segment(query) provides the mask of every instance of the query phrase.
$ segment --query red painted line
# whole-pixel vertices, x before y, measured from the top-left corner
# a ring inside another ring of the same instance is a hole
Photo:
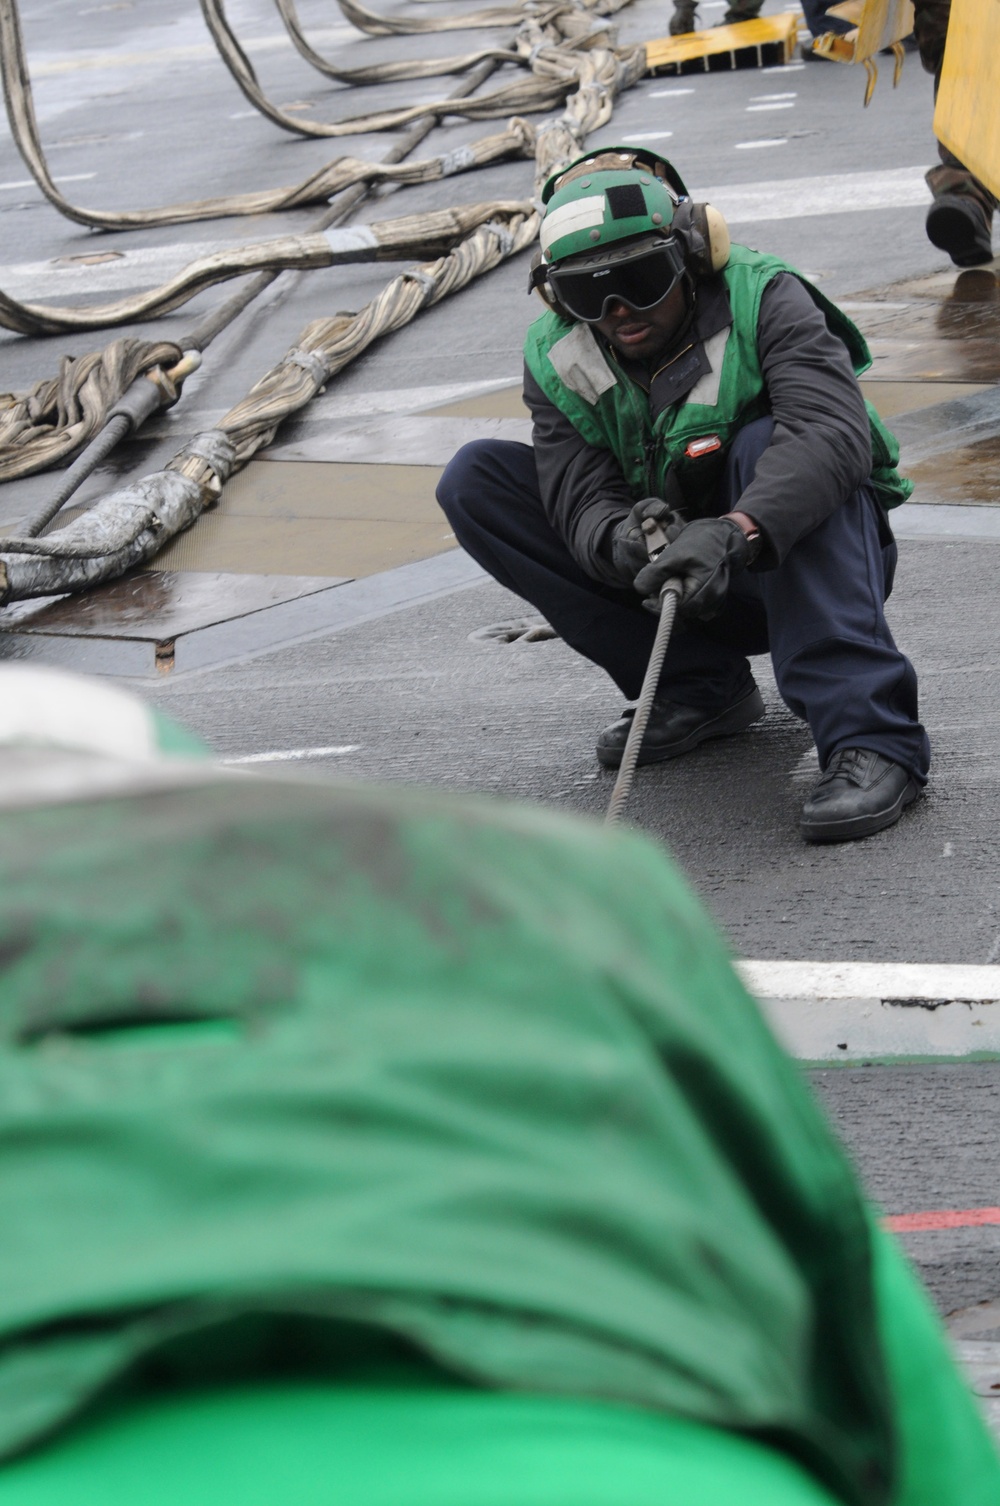
[[[911,1232],[991,1225],[1000,1225],[1000,1207],[986,1207],[978,1209],[931,1211],[889,1216],[883,1219],[884,1227],[895,1233]]]

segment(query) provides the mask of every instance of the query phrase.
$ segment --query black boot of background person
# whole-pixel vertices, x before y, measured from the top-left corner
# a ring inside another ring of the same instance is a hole
[[[738,734],[765,716],[765,707],[757,686],[753,684],[751,690],[741,692],[739,697],[726,706],[709,708],[681,705],[660,697],[655,697],[637,761],[638,765],[668,760],[685,754],[705,740]],[[620,766],[634,715],[634,708],[628,708],[620,719],[602,732],[595,747],[598,760],[604,767],[615,768]]]
[[[696,23],[697,0],[675,0],[674,9],[669,24],[669,33],[673,36],[688,34],[694,31]]]
[[[980,265],[992,259],[992,221],[997,199],[943,143],[938,141],[939,164],[927,171],[926,180],[934,199],[926,220],[927,235],[934,245],[948,253],[954,264],[964,268]],[[934,97],[936,101],[940,85],[950,13],[950,0],[915,0],[914,31],[923,68],[934,77]]]
[[[762,7],[763,0],[731,0],[729,7],[723,15],[722,24],[729,25],[757,18]]]
[[[931,168],[925,176],[934,198],[926,220],[927,236],[934,245],[948,253],[955,265],[965,268],[981,265],[993,258],[992,239],[993,201],[987,190],[961,165],[942,164]]]
[[[868,836],[895,824],[905,808],[918,798],[920,789],[907,770],[877,752],[864,748],[843,748],[834,753],[803,807],[799,825],[804,839],[816,843],[854,840]]]

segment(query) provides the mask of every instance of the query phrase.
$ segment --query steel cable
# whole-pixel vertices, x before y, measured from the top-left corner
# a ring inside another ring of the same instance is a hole
[[[47,166],[36,119],[16,0],[0,0],[0,71],[11,132],[23,158],[44,196],[66,217],[93,228],[126,229],[273,212],[327,199],[357,182],[428,182],[523,150],[524,122],[514,121],[507,130],[464,149],[457,164],[452,153],[394,170],[392,164],[368,164],[352,158],[337,158],[297,185],[137,211],[104,211],[72,204],[59,190]],[[490,54],[490,61],[518,59],[532,70],[532,76],[472,102],[472,90],[460,89],[447,98],[424,105],[374,113],[324,127],[294,119],[269,102],[259,88],[254,70],[231,30],[219,0],[202,0],[206,20],[221,56],[244,95],[271,121],[298,134],[330,136],[396,128],[424,118],[434,122],[451,113],[486,119],[505,114],[547,109],[564,98],[577,83],[574,67],[563,51],[608,40],[580,0],[564,0],[539,16],[525,17],[523,12],[504,12],[522,21],[516,47]],[[612,12],[626,0],[597,0],[596,10]],[[17,317],[17,300],[5,298],[8,320]],[[397,64],[380,65],[391,77]],[[375,79],[379,69],[366,70],[366,78]],[[425,23],[440,30],[443,21]],[[454,65],[459,59],[439,60]]]
[[[619,769],[605,818],[605,825],[613,826],[621,822],[630,792],[642,744],[669,644],[683,583],[676,578],[667,581],[661,592],[659,620],[649,660]]]
[[[61,385],[69,385],[71,371],[80,384],[60,393],[56,418],[70,406],[77,391],[89,381],[94,402],[86,427],[81,423],[74,434],[55,423],[42,435],[49,443],[48,453],[40,452],[36,442],[29,451],[23,443],[14,455],[4,449],[0,427],[0,480],[36,471],[86,444],[52,496],[22,524],[21,535],[32,538],[42,533],[77,489],[105,460],[118,442],[142,422],[137,417],[127,425],[117,421],[107,440],[99,428],[114,404],[138,388],[139,376],[130,378],[117,367],[104,383],[93,383],[92,365],[99,360],[103,369],[120,346],[130,349],[137,342],[119,341],[102,354],[78,361],[64,357]],[[200,353],[282,274],[271,269],[260,274],[201,319],[181,341],[183,351]],[[361,182],[342,194],[338,202],[323,214],[313,228],[319,232],[346,221],[366,198],[370,186]],[[385,164],[399,163],[425,139],[435,124],[427,119],[415,125],[386,155]],[[161,345],[144,348],[133,360],[133,368],[147,375],[151,367],[161,371],[169,353],[180,360],[181,348]],[[29,421],[23,415],[32,414],[37,422],[38,387],[25,399],[13,401],[12,425],[20,415],[20,429]],[[489,59],[456,89],[458,93],[470,92],[486,81],[497,65]],[[532,128],[525,122],[511,122],[525,145],[534,140]],[[176,366],[171,374],[176,382]],[[91,433],[97,436],[85,443]]]
[[[370,261],[406,260],[430,256],[447,249],[475,226],[512,207],[498,200],[402,217],[360,227],[279,237],[269,241],[227,249],[197,259],[157,288],[109,303],[72,308],[19,302],[0,292],[0,325],[19,333],[34,335],[104,327],[156,317],[183,305],[208,287],[262,269],[305,270]]]
[[[203,17],[221,56],[242,94],[260,113],[285,130],[302,136],[332,138],[397,129],[429,114],[437,118],[453,115],[470,119],[492,119],[507,115],[550,109],[564,98],[572,79],[539,79],[533,70],[529,78],[506,84],[486,96],[441,99],[426,104],[376,111],[327,123],[306,121],[290,115],[268,99],[261,88],[252,65],[230,26],[221,0],[200,0]],[[489,24],[518,24],[525,18],[522,11],[496,12],[504,18]],[[450,29],[439,21],[422,22],[421,30]],[[340,6],[353,24],[359,24],[344,2]],[[560,4],[572,4],[574,0],[560,0]]]
[[[282,274],[274,269],[258,274],[201,319],[177,345],[164,342],[149,344],[128,339],[115,341],[103,351],[80,358],[64,357],[58,378],[43,380],[27,394],[0,396],[0,481],[30,474],[66,458],[95,435],[115,402],[146,372],[179,362],[183,351],[201,352]],[[368,182],[359,182],[344,191],[311,228],[321,232],[348,219],[369,194]],[[420,145],[435,126],[430,119],[418,123],[386,153],[385,166],[398,164]],[[60,498],[59,507],[107,455],[102,450],[91,465],[81,455],[73,467],[74,485]],[[457,93],[470,92],[486,81],[497,65],[487,60],[456,88]],[[535,133],[526,121],[514,121],[509,129],[529,155]],[[40,514],[33,515],[22,530],[30,536],[41,530],[59,509],[57,505],[39,525]],[[478,153],[483,141],[450,156]]]
[[[163,470],[98,501],[86,514],[44,539],[5,540],[0,560],[0,601],[85,589],[150,559],[170,539],[216,501],[230,473],[270,440],[284,418],[304,405],[332,377],[372,343],[535,241],[539,215],[524,204],[491,206],[497,212],[438,261],[405,271],[360,313],[312,322],[283,361],[265,375],[213,431],[194,437]],[[535,191],[551,171],[579,153],[586,135],[609,120],[615,95],[642,75],[646,66],[643,47],[616,49],[609,28],[596,33],[586,7],[580,4],[576,15],[561,14],[555,39],[530,17],[521,28],[517,45],[531,47],[533,68],[541,55],[547,68],[573,84],[561,116],[542,125],[535,141]],[[382,222],[402,237],[402,222]],[[608,9],[619,9],[619,0],[609,0]],[[411,227],[426,217],[412,216]]]
[[[274,0],[293,44],[303,58],[320,73],[339,82],[354,86],[423,79],[462,72],[488,58],[497,61],[519,62],[519,53],[509,49],[490,49],[447,57],[385,63],[342,70],[314,50],[302,30],[293,0]]]
[[[370,11],[356,0],[336,0],[339,8],[347,20],[358,29],[371,36],[411,35],[486,28],[495,29],[520,24],[525,14],[523,7],[494,7],[483,10],[424,19],[389,17]],[[552,0],[549,4],[540,8],[539,18],[542,25],[560,10],[573,8],[579,0]],[[221,9],[221,0],[202,0],[203,12],[207,2]]]
[[[507,155],[506,144],[511,144],[513,154],[534,155],[535,132],[528,122],[515,119],[510,122],[507,131],[436,158],[423,160],[441,164],[441,178]],[[183,343],[184,349],[204,350],[221,331],[281,274],[277,272],[264,272],[205,316],[190,332]],[[365,176],[340,192],[337,203],[327,210],[311,228],[318,232],[343,224],[363,202],[377,180]],[[424,164],[406,164],[405,160],[434,129],[436,122],[428,118],[417,123],[388,151],[379,167],[392,172]],[[495,60],[489,59],[479,65],[472,75],[455,89],[455,96],[471,93],[489,78],[496,68]],[[421,182],[433,180],[420,177]]]
[[[135,380],[148,371],[175,366],[181,359],[182,349],[172,341],[145,341],[124,336],[103,349],[77,358],[63,357],[58,375],[38,382],[28,394],[0,394],[0,483],[57,464],[88,441],[100,428],[109,410]]]
[[[517,129],[484,138],[467,149],[471,155],[457,167],[449,165],[449,154],[396,168],[390,162],[368,163],[352,157],[336,158],[296,185],[186,202],[157,209],[123,211],[91,209],[71,203],[58,189],[47,164],[35,115],[29,72],[16,0],[0,0],[0,75],[10,129],[21,156],[43,194],[61,214],[79,224],[98,229],[121,230],[277,212],[327,200],[357,183],[397,182],[401,184],[429,182],[516,153],[520,150]],[[454,91],[453,99],[472,92],[494,70],[498,57],[517,59],[517,52],[467,55],[471,66],[481,56],[488,69],[470,87]],[[255,82],[252,68],[233,38],[233,43]],[[386,79],[393,78],[396,65],[385,63]],[[372,69],[364,82],[376,82],[379,69]],[[265,100],[264,114],[275,111]],[[445,59],[456,66],[460,59]],[[295,123],[287,116],[288,129]]]

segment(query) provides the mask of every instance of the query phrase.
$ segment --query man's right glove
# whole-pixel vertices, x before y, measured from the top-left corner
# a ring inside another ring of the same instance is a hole
[[[616,526],[612,536],[612,563],[624,584],[631,586],[640,572],[650,563],[647,537],[641,526],[645,519],[650,518],[658,524],[669,542],[678,535],[684,526],[683,520],[661,498],[652,497],[643,499],[634,505],[626,518]]]
[[[646,598],[643,605],[656,612],[660,611],[659,597],[663,586],[672,577],[682,579],[684,589],[679,601],[679,608],[684,614],[708,620],[722,611],[732,575],[746,567],[751,558],[751,547],[739,525],[728,517],[696,519],[684,526],[657,558],[643,569],[635,579],[635,589]]]

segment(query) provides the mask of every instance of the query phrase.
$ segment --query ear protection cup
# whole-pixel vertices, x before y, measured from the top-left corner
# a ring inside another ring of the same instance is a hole
[[[722,213],[709,203],[699,207],[704,216],[712,272],[717,273],[727,265],[730,257],[731,241],[727,223]]]
[[[537,248],[532,258],[528,292],[535,291],[546,306],[562,317],[569,319],[574,318],[560,301],[547,277],[547,269],[541,249]]]
[[[710,204],[702,204],[686,199],[679,204],[670,228],[672,233],[683,243],[688,270],[696,279],[708,277],[722,270],[728,264],[731,242],[727,224],[722,214]]]

